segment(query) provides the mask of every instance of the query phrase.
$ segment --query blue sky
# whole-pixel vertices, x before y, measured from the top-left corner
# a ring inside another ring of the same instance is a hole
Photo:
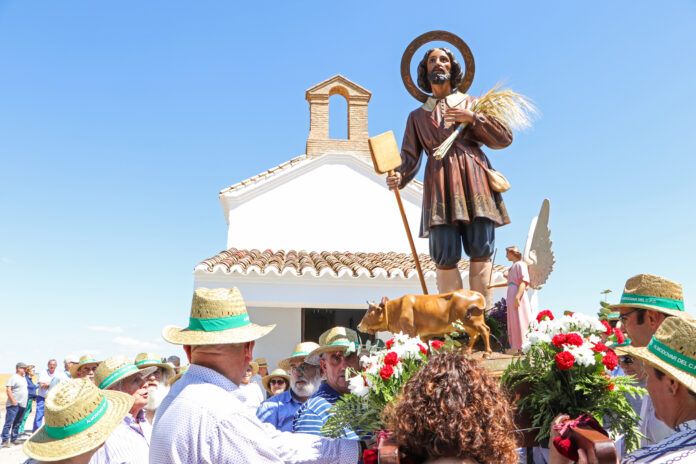
[[[451,30],[467,40],[476,58],[476,76],[471,93],[481,93],[500,80],[534,99],[543,114],[532,130],[519,134],[510,149],[489,153],[494,166],[506,174],[514,188],[505,196],[513,224],[498,231],[498,246],[523,242],[529,222],[545,196],[552,200],[551,224],[558,264],[541,298],[546,307],[594,312],[602,289],[611,288],[617,298],[627,277],[640,272],[657,273],[684,283],[688,309],[696,313],[693,230],[696,225],[694,199],[696,72],[696,5],[693,1],[487,2],[445,2],[441,13],[425,2],[283,2],[267,3],[156,1],[48,2],[0,0],[0,369],[9,372],[17,360],[40,362],[86,348],[106,355],[148,348],[166,355],[179,351],[159,340],[162,325],[184,322],[190,301],[193,266],[225,247],[225,223],[217,198],[218,190],[303,153],[308,129],[308,110],[303,91],[338,72],[371,90],[370,134],[394,129],[400,139],[407,113],[417,105],[400,84],[399,63],[404,48],[414,36],[431,29]]]

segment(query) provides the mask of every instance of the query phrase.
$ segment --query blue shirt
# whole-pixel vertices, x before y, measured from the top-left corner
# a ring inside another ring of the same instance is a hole
[[[692,420],[683,423],[677,426],[673,434],[656,444],[642,448],[628,455],[622,460],[622,464],[628,464],[651,463],[655,464],[678,463],[693,463],[696,458],[696,420]]]
[[[257,417],[262,421],[270,424],[280,431],[288,432],[292,432],[294,416],[303,404],[292,396],[290,389],[266,400],[261,404],[256,413]]]
[[[297,413],[293,422],[293,432],[298,433],[305,433],[315,435],[322,435],[321,428],[332,415],[328,411],[336,401],[340,398],[340,394],[337,392],[324,381],[320,387],[302,406]],[[343,437],[348,439],[355,440],[360,439],[352,430],[346,429],[344,433]]]

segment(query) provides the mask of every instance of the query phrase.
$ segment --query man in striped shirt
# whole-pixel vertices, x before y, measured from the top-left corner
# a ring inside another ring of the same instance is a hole
[[[323,333],[319,339],[319,346],[306,357],[310,360],[318,358],[325,380],[319,388],[302,406],[298,411],[293,422],[293,432],[317,435],[322,435],[321,429],[331,415],[329,410],[342,394],[349,393],[348,383],[345,373],[348,368],[359,370],[359,353],[360,343],[357,333],[349,328],[341,327],[335,327]],[[351,430],[345,430],[343,437],[349,439],[357,440],[360,438]]]

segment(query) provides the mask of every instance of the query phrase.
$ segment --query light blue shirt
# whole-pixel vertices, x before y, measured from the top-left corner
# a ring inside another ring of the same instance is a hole
[[[292,394],[290,389],[266,400],[261,404],[256,413],[257,417],[262,421],[270,424],[280,431],[288,432],[292,432],[293,426],[293,420],[296,413],[303,404],[296,400]]]
[[[648,446],[635,451],[627,456],[622,460],[622,464],[628,464],[651,463],[657,464],[676,463],[691,463],[696,462],[696,420],[691,420],[678,425],[672,435],[653,445]]]
[[[239,386],[215,371],[193,363],[186,373],[175,383],[157,411],[151,438],[150,464],[178,464],[201,463],[219,464],[248,463],[282,463],[353,464],[358,462],[360,447],[358,442],[340,439],[334,440],[303,434],[295,434],[279,431],[269,424],[262,423],[234,394]]]

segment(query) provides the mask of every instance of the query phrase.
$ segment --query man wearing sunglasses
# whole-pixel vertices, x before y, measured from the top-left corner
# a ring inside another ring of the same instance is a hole
[[[281,394],[275,395],[263,402],[257,411],[257,417],[263,422],[269,423],[281,431],[292,432],[293,418],[302,405],[316,392],[321,383],[321,378],[319,366],[307,363],[306,358],[311,352],[320,346],[313,342],[304,342],[297,345],[291,356],[278,362],[278,366],[290,374],[290,388]]]
[[[661,325],[668,317],[691,317],[684,309],[682,285],[659,276],[647,274],[641,274],[628,278],[620,302],[611,306],[612,310],[619,312],[619,318],[622,326],[631,340],[631,346],[638,347],[645,347]],[[641,441],[641,446],[651,445],[660,441],[673,433],[672,429],[655,417],[655,411],[653,403],[649,395],[644,395],[638,412],[641,418],[641,432],[646,436]],[[631,367],[639,383],[645,384],[645,374],[641,364],[635,364]],[[626,366],[623,362],[621,366],[627,374]]]

